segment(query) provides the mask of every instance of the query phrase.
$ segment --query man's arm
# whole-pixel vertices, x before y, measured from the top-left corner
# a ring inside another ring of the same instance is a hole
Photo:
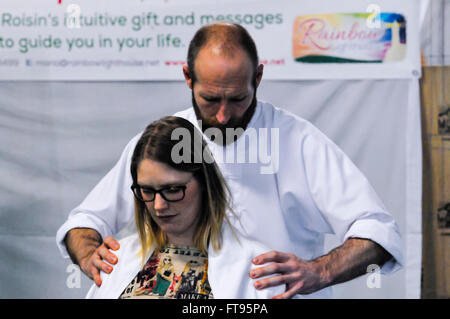
[[[386,251],[383,247],[372,241],[367,239],[350,238],[342,245],[334,249],[328,254],[318,258],[314,261],[320,270],[322,278],[327,278],[328,286],[337,284],[351,280],[359,276],[367,273],[367,267],[373,264],[377,265],[381,268],[386,262],[392,258],[392,255]]]
[[[87,228],[75,228],[70,230],[64,238],[64,242],[69,255],[73,263],[79,265],[81,269],[89,278],[93,279],[97,286],[101,285],[100,271],[107,273],[111,273],[113,267],[102,260],[105,260],[112,264],[117,264],[117,256],[110,252],[109,249],[115,250],[119,250],[119,244],[116,240],[109,236],[105,237],[104,242],[99,234],[96,230]]]
[[[328,254],[311,261],[306,261],[299,258],[293,254],[284,253],[273,251],[258,256],[253,259],[254,265],[261,265],[271,262],[271,264],[252,270],[249,276],[254,279],[266,276],[277,274],[278,275],[263,279],[255,282],[255,287],[259,289],[286,284],[286,292],[273,298],[291,298],[296,294],[309,294],[329,286],[344,282],[355,278],[366,273],[368,265],[375,264],[381,266],[392,257],[386,250],[376,243],[368,239],[350,238],[342,245],[334,249]]]

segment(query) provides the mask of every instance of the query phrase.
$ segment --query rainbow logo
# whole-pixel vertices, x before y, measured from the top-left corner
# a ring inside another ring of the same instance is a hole
[[[406,55],[406,21],[403,15],[394,13],[379,13],[372,21],[373,15],[369,13],[338,13],[334,14],[307,15],[296,17],[293,26],[293,56],[295,61],[303,63],[386,63],[400,61],[404,59]]]

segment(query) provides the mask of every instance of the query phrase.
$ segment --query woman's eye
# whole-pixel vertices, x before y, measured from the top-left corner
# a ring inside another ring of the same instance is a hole
[[[166,192],[171,193],[175,193],[180,191],[181,189],[176,187],[173,187],[166,189]]]

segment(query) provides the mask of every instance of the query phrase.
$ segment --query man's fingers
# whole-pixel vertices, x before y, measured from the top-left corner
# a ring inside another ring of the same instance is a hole
[[[280,263],[271,263],[266,266],[261,267],[253,269],[250,273],[250,277],[254,278],[258,278],[271,275],[274,274],[284,274],[288,273],[299,272],[299,268],[297,262],[293,260],[288,260],[288,261]]]
[[[261,280],[255,282],[254,284],[255,288],[260,289],[268,288],[269,287],[278,286],[286,283],[286,275],[277,275],[279,276],[275,276]]]
[[[289,289],[285,292],[279,295],[272,297],[272,299],[291,299],[295,294],[296,296],[297,291],[302,287],[302,283],[298,283],[300,284],[295,285]]]
[[[100,272],[100,270],[108,274],[112,272],[113,268],[112,266],[106,263],[101,259],[99,257],[94,259],[93,260],[93,264]]]
[[[270,251],[270,252],[259,255],[254,258],[253,258],[252,262],[257,265],[258,265],[270,262],[284,262],[294,257],[293,256],[292,254],[284,253],[276,251]]]
[[[109,236],[106,236],[103,242],[108,249],[117,250],[120,248],[120,245],[118,241],[113,238]]]
[[[108,248],[104,245],[103,244],[97,248],[97,252],[101,259],[103,259],[107,261],[112,264],[116,264],[118,260],[116,255],[110,252]]]
[[[101,286],[102,282],[99,271],[98,270],[94,265],[91,269],[92,279],[93,279],[95,284],[99,287]]]
[[[296,275],[292,274],[281,274],[283,275],[274,276],[260,280],[256,281],[254,285],[256,289],[265,289],[265,288],[277,286],[291,283],[298,279]]]
[[[250,277],[253,278],[258,278],[274,274],[282,274],[291,272],[296,271],[296,264],[292,262],[287,262],[285,263],[272,263],[266,266],[261,267],[253,269],[250,273]]]

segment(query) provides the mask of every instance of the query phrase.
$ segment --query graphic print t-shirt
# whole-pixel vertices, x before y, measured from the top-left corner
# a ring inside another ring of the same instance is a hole
[[[155,251],[146,263],[144,267],[124,290],[119,299],[137,298],[178,299],[212,299],[213,297],[209,283],[207,274],[208,268],[208,257],[198,249],[192,247],[168,245],[159,251]]]

